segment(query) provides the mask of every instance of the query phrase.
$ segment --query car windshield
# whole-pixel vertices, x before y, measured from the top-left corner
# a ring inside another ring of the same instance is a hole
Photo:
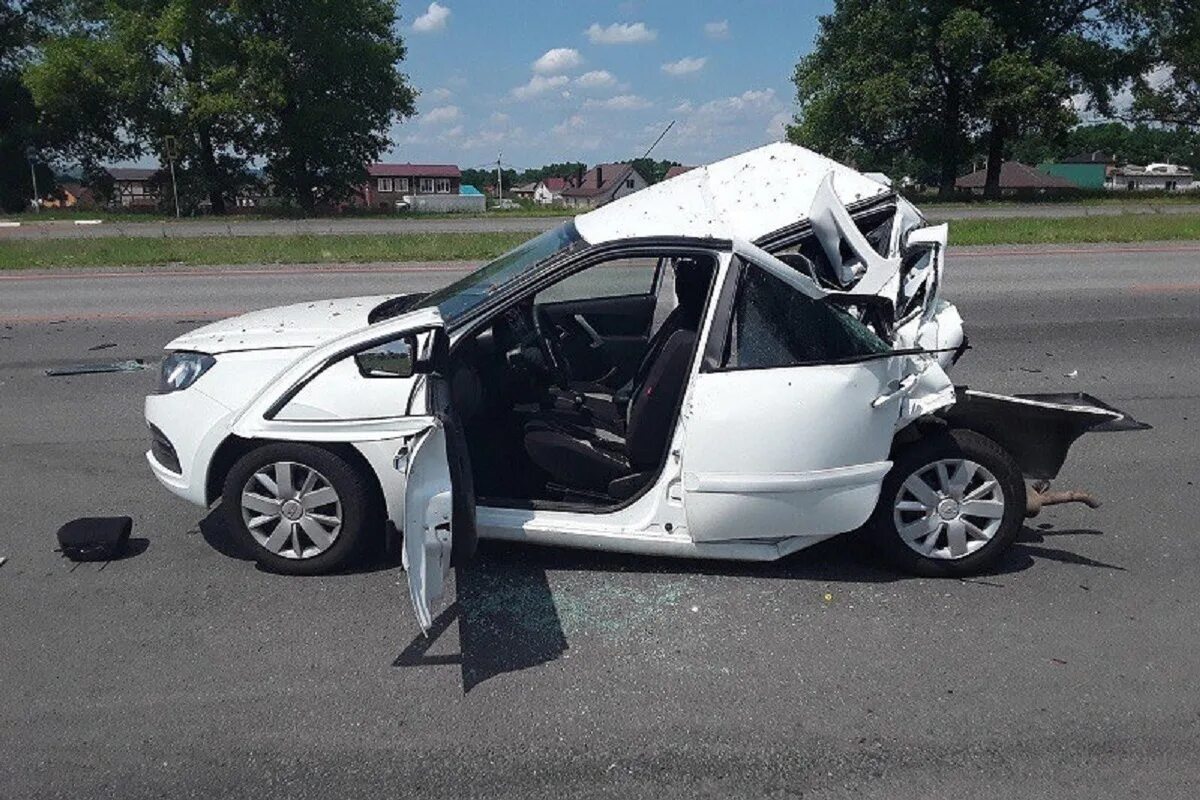
[[[569,222],[533,238],[465,277],[440,290],[425,296],[414,308],[436,307],[444,321],[449,324],[469,313],[508,284],[518,280],[555,256],[577,249],[584,242],[573,222]]]

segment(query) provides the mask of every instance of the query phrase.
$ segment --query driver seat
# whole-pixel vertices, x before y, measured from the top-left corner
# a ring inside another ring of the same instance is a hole
[[[534,417],[540,421],[588,427],[599,426],[618,434],[627,428],[625,424],[631,400],[658,359],[665,345],[676,332],[684,331],[697,334],[716,266],[707,258],[680,257],[673,264],[676,305],[663,319],[658,328],[650,338],[643,356],[630,380],[614,392],[608,387],[592,383],[573,383],[569,393],[556,394],[554,406]],[[590,393],[609,396],[604,398],[586,395]]]
[[[600,494],[612,499],[625,499],[633,495],[649,480],[658,468],[674,427],[673,422],[684,391],[697,336],[695,331],[681,328],[669,334],[644,373],[628,406],[624,438],[599,428],[592,429],[548,418],[531,421],[526,427],[524,445],[530,459],[556,482],[585,494]]]

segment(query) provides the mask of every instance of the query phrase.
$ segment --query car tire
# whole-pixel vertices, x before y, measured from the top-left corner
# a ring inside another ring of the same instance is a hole
[[[377,516],[367,480],[348,460],[325,448],[301,443],[277,443],[256,448],[240,458],[231,468],[223,484],[222,501],[228,526],[239,546],[266,571],[294,575],[319,575],[337,571],[351,565],[361,553]]]
[[[1026,506],[1026,492],[1023,474],[1011,455],[989,438],[970,430],[945,429],[929,434],[898,451],[882,486],[879,501],[865,529],[880,552],[905,572],[924,577],[964,577],[992,570],[1015,540],[1021,528]]]

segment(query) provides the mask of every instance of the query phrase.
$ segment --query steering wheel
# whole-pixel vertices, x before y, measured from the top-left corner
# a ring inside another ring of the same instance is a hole
[[[565,391],[570,389],[571,375],[567,361],[562,352],[558,339],[548,334],[547,329],[551,327],[543,318],[543,311],[534,303],[530,303],[530,314],[538,341],[538,346],[541,350],[559,387]]]

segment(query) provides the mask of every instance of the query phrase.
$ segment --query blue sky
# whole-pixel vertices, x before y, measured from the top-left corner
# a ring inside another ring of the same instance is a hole
[[[798,57],[811,48],[818,15],[829,11],[833,1],[741,0],[634,0],[628,2],[472,0],[401,2],[401,30],[410,51],[403,67],[420,93],[417,116],[394,128],[388,160],[455,163],[465,168],[494,162],[501,150],[505,164],[521,169],[559,161],[582,160],[591,164],[639,157],[672,119],[677,123],[652,156],[702,164],[780,138],[794,107],[791,75]]]

